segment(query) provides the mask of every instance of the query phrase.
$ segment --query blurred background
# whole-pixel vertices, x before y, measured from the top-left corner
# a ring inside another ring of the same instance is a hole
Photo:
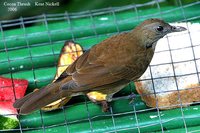
[[[105,8],[111,7],[122,6],[133,4],[141,4],[151,1],[149,0],[104,0],[55,0],[48,0],[48,2],[58,2],[60,3],[59,7],[52,7],[48,6],[48,7],[26,6],[18,7],[18,11],[16,12],[8,12],[7,7],[3,6],[5,1],[3,0],[1,1],[0,2],[1,7],[0,12],[0,19],[13,19],[21,17],[28,17],[42,14],[46,13],[47,14],[62,13],[67,11],[68,13],[85,11],[89,10]],[[179,4],[179,2],[175,0],[157,0],[159,1],[163,1],[162,5],[166,5],[170,4],[177,5]],[[26,0],[26,2],[30,2],[32,6],[36,2],[46,2],[46,0]],[[187,4],[192,2],[199,1],[197,0],[183,0],[182,3],[183,4]],[[17,2],[15,1],[17,0],[10,0],[6,2],[13,3]],[[149,7],[144,7],[144,9],[147,8],[145,9],[153,8],[153,6],[147,6]]]

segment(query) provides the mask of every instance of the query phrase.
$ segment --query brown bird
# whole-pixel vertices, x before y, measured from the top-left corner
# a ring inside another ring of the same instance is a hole
[[[14,108],[19,108],[21,114],[27,114],[31,112],[41,108],[55,101],[65,97],[71,97],[86,94],[93,102],[100,101],[104,102],[107,101],[111,101],[113,94],[119,91],[128,84],[128,83],[137,79],[144,73],[150,63],[153,56],[157,41],[164,36],[169,33],[182,31],[186,30],[184,27],[172,26],[162,20],[158,19],[150,19],[146,20],[130,32],[122,33],[111,37],[94,46],[83,54],[63,72],[59,78],[54,82],[39,90],[29,94],[23,98],[18,100],[14,104]],[[98,99],[92,94],[100,94],[102,97]]]

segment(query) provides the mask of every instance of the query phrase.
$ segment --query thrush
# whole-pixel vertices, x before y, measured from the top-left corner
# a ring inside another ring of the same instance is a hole
[[[144,73],[151,61],[154,54],[155,49],[157,41],[169,33],[176,32],[180,32],[186,30],[186,28],[177,26],[172,26],[162,20],[158,19],[149,19],[146,20],[129,32],[126,32],[115,35],[101,42],[85,52],[68,67],[60,76],[56,81],[46,86],[38,91],[33,92],[27,95],[23,98],[18,100],[14,103],[14,108],[19,108],[21,114],[27,114],[43,107],[57,100],[64,98],[71,97],[79,95],[86,95],[94,102],[99,101],[103,103],[106,101],[111,101],[114,94],[119,91],[132,81],[136,80]],[[99,94],[102,96],[100,98],[96,98],[94,94]]]

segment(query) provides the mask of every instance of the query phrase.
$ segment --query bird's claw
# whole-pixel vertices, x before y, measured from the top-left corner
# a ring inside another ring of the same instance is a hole
[[[136,98],[136,94],[132,93],[128,96],[130,97],[128,98],[132,100],[128,103],[131,104],[133,103],[135,98]]]

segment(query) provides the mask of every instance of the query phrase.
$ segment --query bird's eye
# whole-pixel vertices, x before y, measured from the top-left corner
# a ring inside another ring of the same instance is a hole
[[[164,28],[161,26],[159,26],[155,29],[158,31],[163,31]]]

